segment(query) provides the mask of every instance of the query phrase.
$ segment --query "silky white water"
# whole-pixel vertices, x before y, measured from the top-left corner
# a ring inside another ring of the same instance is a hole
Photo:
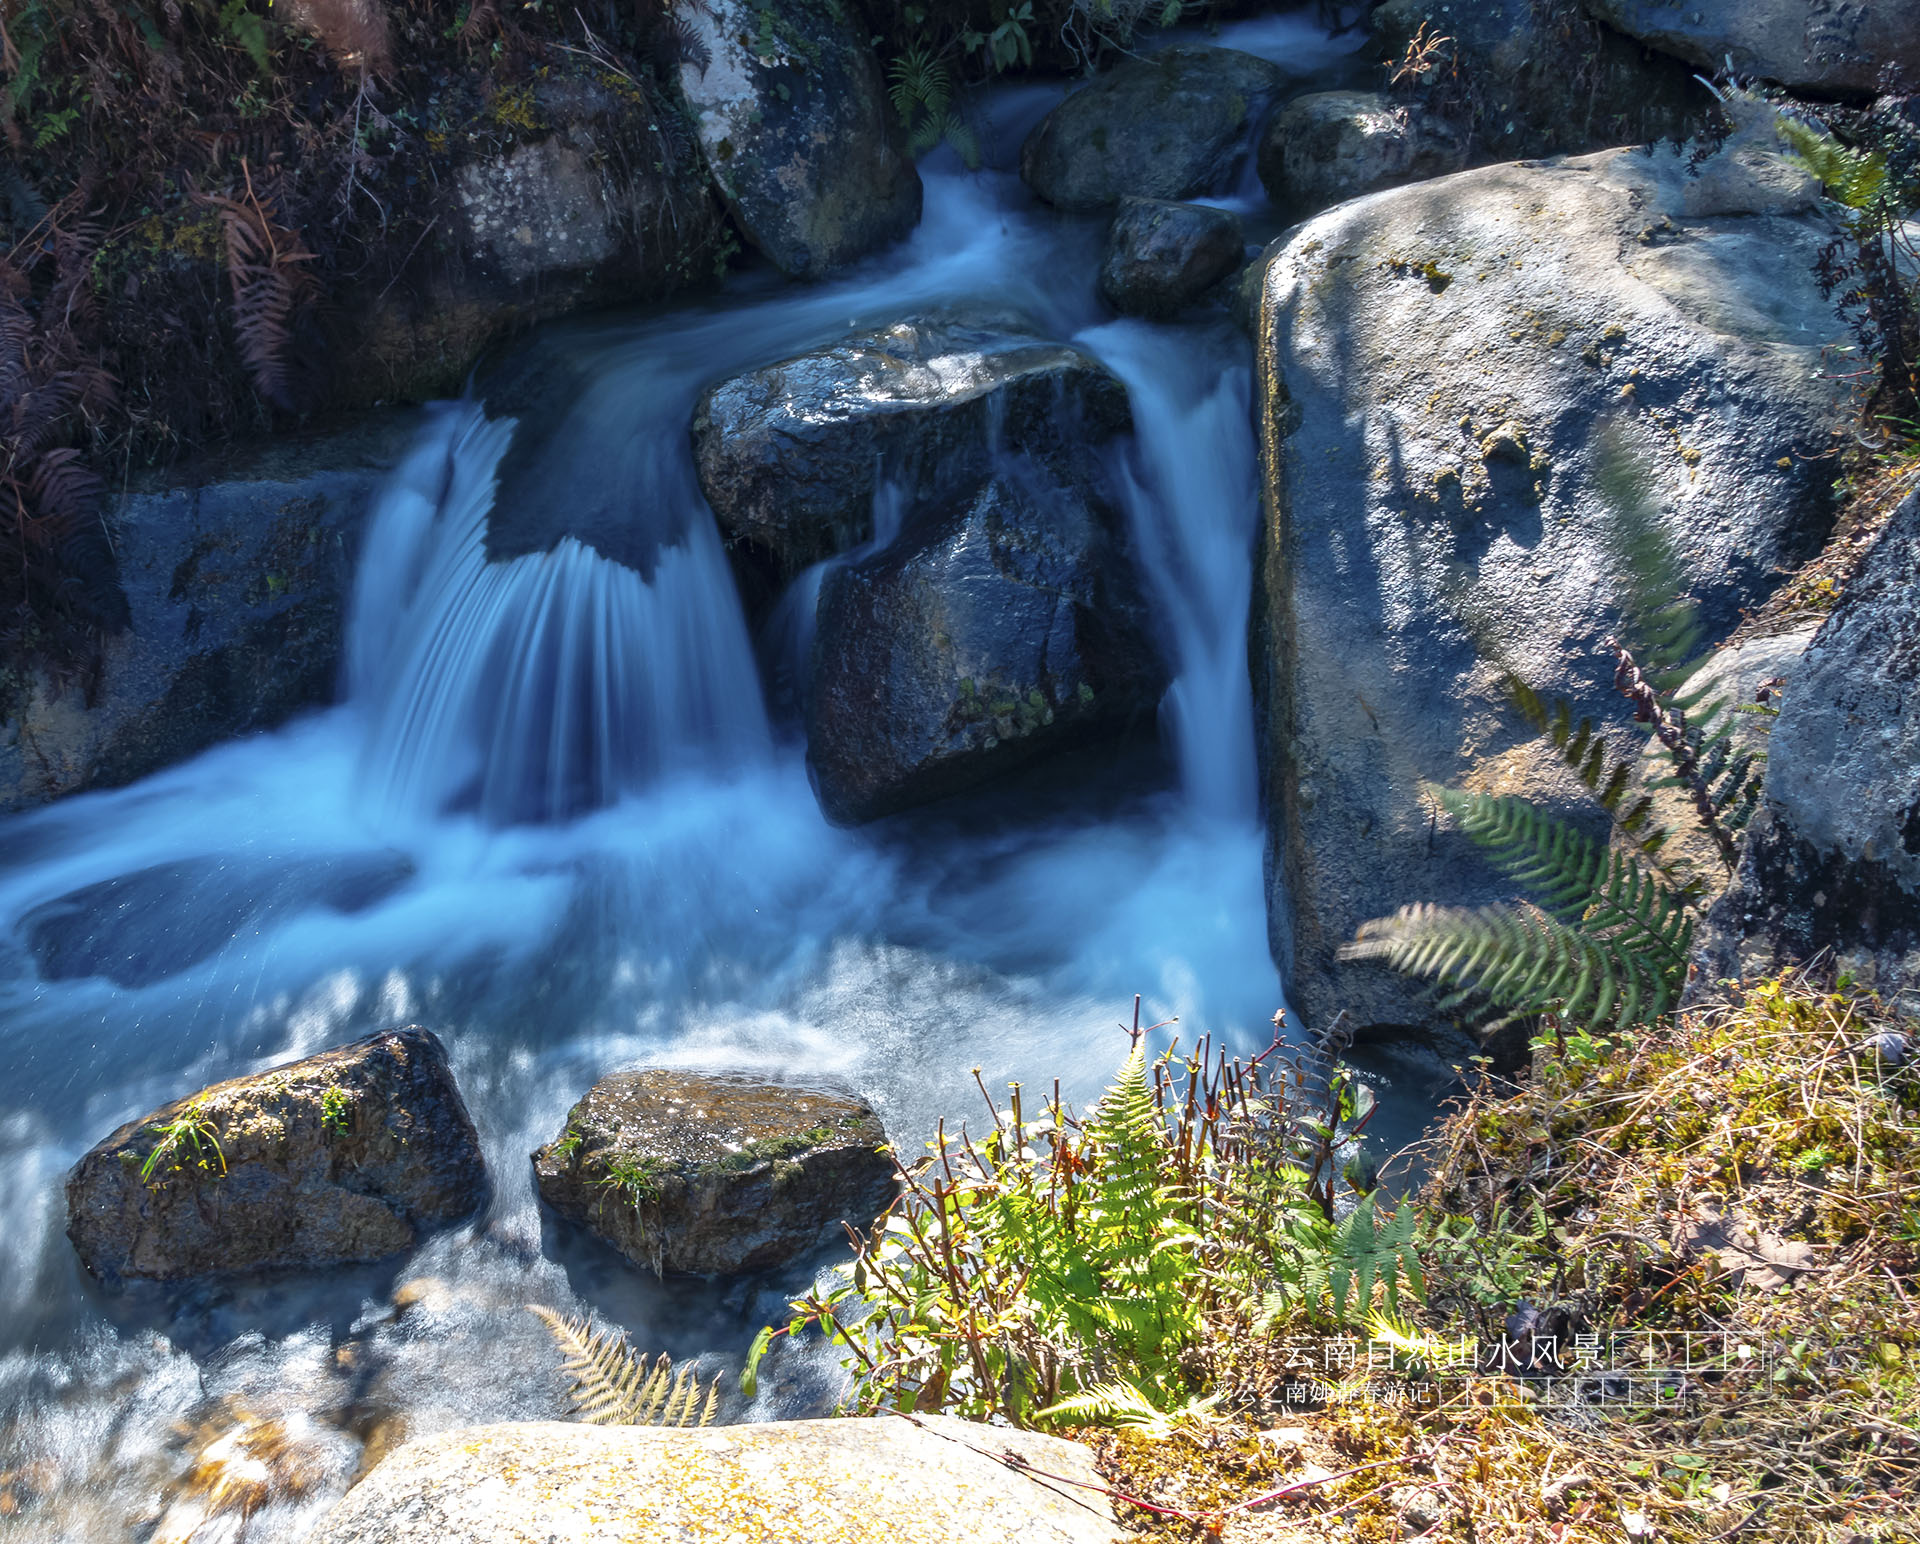
[[[564,428],[597,492],[643,519],[657,546],[645,575],[574,541],[500,563],[485,557],[495,471],[516,427],[465,403],[434,407],[377,502],[361,550],[341,705],[112,792],[76,798],[0,827],[0,1490],[22,1504],[7,1526],[24,1539],[297,1539],[382,1443],[462,1423],[560,1414],[565,1386],[529,1302],[603,1315],[650,1349],[735,1358],[789,1283],[661,1287],[541,1212],[526,1159],[598,1076],[642,1062],[833,1073],[858,1085],[905,1144],[974,1105],[972,1078],[1053,1080],[1084,1104],[1120,1060],[1132,993],[1183,1033],[1261,1045],[1283,992],[1268,956],[1245,639],[1257,497],[1249,347],[1226,323],[1171,327],[1112,321],[1094,294],[1099,228],[1041,210],[1005,169],[968,173],[935,157],[926,167],[926,216],[913,238],[835,283],[804,289],[749,276],[717,299],[647,319],[574,330],[592,379]],[[699,390],[724,375],[936,306],[1009,306],[1104,359],[1129,386],[1138,429],[1113,466],[1173,683],[1161,710],[1165,753],[1121,746],[1004,790],[859,831],[828,826],[762,683],[806,637],[811,589],[801,586],[753,638],[694,478],[686,431]],[[206,1083],[310,1053],[401,1021],[438,1031],[481,1134],[494,1192],[481,1216],[380,1267],[114,1296],[87,1282],[63,1234],[65,1170],[119,1122]],[[252,1517],[199,1524],[177,1484],[206,1438],[248,1415],[285,1417],[306,1458]],[[1352,49],[1284,16],[1225,37],[1310,75]],[[1001,98],[988,123],[992,165],[1059,93],[1027,87]],[[820,1370],[797,1365],[769,1379],[752,1415],[818,1408]]]

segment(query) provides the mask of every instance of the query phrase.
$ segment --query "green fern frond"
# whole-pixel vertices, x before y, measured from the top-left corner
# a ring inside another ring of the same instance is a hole
[[[1801,166],[1822,184],[1828,196],[1848,209],[1860,212],[1874,211],[1889,194],[1888,168],[1885,154],[1849,148],[1831,136],[1802,121],[1784,114],[1776,114],[1775,127],[1788,147],[1787,157]]]
[[[591,1424],[706,1426],[713,1421],[719,1406],[719,1375],[714,1378],[702,1407],[696,1361],[683,1364],[676,1374],[670,1357],[664,1353],[650,1364],[646,1355],[634,1351],[619,1330],[597,1329],[586,1319],[568,1319],[541,1305],[528,1305],[529,1310],[544,1322],[563,1353],[563,1368],[572,1378],[573,1415]]]
[[[1636,850],[1657,863],[1657,855],[1669,839],[1670,832],[1652,820],[1653,802],[1647,796],[1632,797],[1636,775],[1635,762],[1610,755],[1606,740],[1596,730],[1590,717],[1574,722],[1569,704],[1562,698],[1549,704],[1535,689],[1510,673],[1506,678],[1507,691],[1519,712],[1544,737],[1611,817],[1617,830]]]
[[[1129,1381],[1115,1380],[1092,1385],[1037,1412],[1038,1419],[1109,1423],[1122,1428],[1136,1430],[1160,1440],[1185,1427],[1202,1427],[1216,1422],[1213,1412],[1223,1396],[1222,1392],[1190,1400],[1170,1410],[1163,1410],[1151,1397]]]

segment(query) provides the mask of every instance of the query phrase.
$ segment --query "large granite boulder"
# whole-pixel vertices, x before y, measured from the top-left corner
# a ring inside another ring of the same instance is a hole
[[[1102,737],[1150,716],[1165,686],[1166,674],[1148,640],[1147,621],[1119,514],[1090,478],[1061,483],[1032,463],[1007,465],[994,479],[916,510],[899,537],[875,555],[829,570],[820,591],[806,705],[809,767],[824,811],[837,822],[866,820],[978,785],[1044,754]]]
[[[656,1273],[735,1274],[776,1267],[839,1234],[842,1221],[865,1229],[894,1199],[896,1172],[878,1115],[848,1087],[835,1080],[783,1083],[756,1076],[652,1068],[614,1074],[598,1082],[571,1110],[563,1134],[531,1155],[538,1189],[553,1209]]]
[[[1740,78],[1758,77],[1797,89],[1823,93],[1872,92],[1884,68],[1891,64],[1913,70],[1920,62],[1920,6],[1898,0],[1666,0],[1584,0],[1588,10],[1616,30],[1708,72],[1731,69]]]
[[[710,173],[746,239],[789,275],[816,277],[906,235],[919,219],[922,190],[877,60],[848,9],[834,0],[678,0],[672,9],[682,32],[680,78]]]
[[[626,1544],[639,1539],[718,1544],[943,1544],[959,1538],[1019,1538],[1027,1544],[1121,1544],[1090,1449],[1054,1436],[1003,1428],[989,1429],[945,1416],[884,1417],[773,1422],[690,1430],[533,1422],[466,1428],[415,1440],[389,1456],[323,1519],[311,1536],[314,1544],[489,1544],[565,1538],[571,1544]]]
[[[1601,640],[1619,625],[1620,577],[1657,555],[1699,603],[1707,639],[1724,638],[1784,573],[1819,549],[1831,521],[1829,454],[1842,413],[1820,361],[1845,334],[1811,272],[1826,232],[1805,190],[1756,142],[1733,143],[1694,170],[1679,152],[1614,151],[1565,161],[1494,166],[1359,199],[1308,221],[1267,261],[1257,352],[1267,511],[1253,621],[1255,690],[1268,809],[1272,941],[1294,1004],[1315,1024],[1346,1007],[1362,1025],[1422,1023],[1431,1011],[1406,980],[1375,964],[1340,964],[1335,953],[1360,922],[1422,899],[1469,906],[1506,897],[1512,890],[1459,836],[1440,829],[1420,790],[1426,781],[1532,795],[1575,817],[1593,808],[1507,705],[1503,669],[1630,738]]]
[[[112,1283],[133,1278],[172,1280],[206,1275],[372,1261],[411,1248],[426,1230],[467,1217],[483,1202],[487,1184],[478,1139],[436,1035],[408,1026],[268,1071],[227,1080],[124,1124],[82,1157],[67,1179],[68,1233],[88,1270]]]
[[[373,493],[414,427],[412,416],[395,414],[340,433],[312,439],[289,438],[176,473],[130,493],[110,512],[128,626],[102,643],[100,671],[90,682],[35,675],[12,682],[0,731],[0,809],[14,809],[88,789],[123,785],[234,736],[274,727],[299,711],[331,702],[336,692],[354,558]]]
[[[1262,137],[1258,154],[1258,173],[1271,200],[1289,214],[1299,218],[1361,194],[1459,170],[1467,163],[1467,140],[1456,125],[1418,105],[1391,102],[1374,91],[1331,91],[1298,96],[1274,113]]]
[[[1426,46],[1427,71],[1407,86],[1457,120],[1468,133],[1473,159],[1570,153],[1658,140],[1692,131],[1712,104],[1690,65],[1651,51],[1588,18],[1574,5],[1541,6],[1534,0],[1386,0],[1373,9],[1368,20],[1380,52],[1397,64],[1416,43]]]
[[[1207,206],[1127,197],[1110,228],[1099,281],[1103,296],[1120,312],[1154,318],[1171,318],[1200,299],[1215,285],[1242,266],[1247,250],[1241,220],[1231,212]]]
[[[1696,944],[1696,985],[1757,975],[1832,949],[1837,965],[1893,1002],[1920,985],[1920,691],[1920,493],[1912,494],[1895,513],[1835,609],[1819,629],[1792,677],[1770,739],[1764,805],[1751,828],[1737,879],[1714,906]]]
[[[1179,201],[1226,188],[1250,148],[1285,78],[1281,69],[1267,61],[1235,50],[1181,45],[1128,61],[1073,93],[1032,131],[1021,150],[1021,177],[1042,200],[1066,211],[1091,211],[1111,207],[1126,195]]]
[[[932,316],[911,319],[723,381],[704,394],[693,423],[700,484],[741,567],[764,589],[784,583],[807,566],[872,538],[875,494],[890,480],[956,487],[980,480],[1000,453],[1025,454],[1053,465],[1131,429],[1126,389],[1104,365],[1080,350],[1046,338],[1015,317]]]

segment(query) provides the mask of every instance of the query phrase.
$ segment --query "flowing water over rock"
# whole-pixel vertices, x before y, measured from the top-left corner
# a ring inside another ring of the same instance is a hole
[[[1106,320],[1095,294],[1100,229],[1038,211],[1008,170],[969,173],[928,165],[926,219],[911,239],[848,279],[804,290],[745,280],[714,305],[567,333],[591,384],[549,443],[571,446],[539,509],[495,509],[494,482],[514,426],[471,403],[434,408],[383,495],[360,567],[343,706],[114,791],[73,799],[0,828],[0,1513],[23,1539],[297,1539],[352,1475],[401,1438],[473,1422],[558,1415],[564,1380],[529,1302],[606,1317],[651,1350],[735,1358],[794,1281],[660,1285],[540,1209],[527,1156],[604,1073],[643,1063],[838,1076],[860,1089],[910,1150],[942,1115],[969,1114],[971,1078],[1054,1077],[1082,1104],[1096,1094],[1126,1048],[1115,1021],[1135,990],[1153,1016],[1252,1045],[1282,998],[1267,949],[1244,640],[1257,501],[1246,342],[1222,324],[1167,329]],[[794,737],[764,705],[760,678],[790,675],[807,608],[790,599],[753,638],[694,475],[687,430],[698,393],[715,380],[935,305],[1008,305],[1106,362],[1130,387],[1138,431],[1113,464],[1173,685],[1161,710],[1178,777],[1149,748],[1099,747],[968,801],[849,831],[821,818]],[[64,1234],[60,1183],[77,1156],[119,1123],[197,1088],[410,1021],[441,1035],[487,1156],[493,1195],[479,1217],[382,1266],[108,1294],[86,1279]],[[1334,63],[1348,46],[1268,18],[1245,36],[1299,76]],[[770,1369],[752,1413],[763,1418],[821,1408],[827,1374],[793,1358]],[[994,165],[1057,92],[1010,94]],[[608,511],[627,513],[628,566],[602,554]],[[590,476],[598,529],[566,530]]]

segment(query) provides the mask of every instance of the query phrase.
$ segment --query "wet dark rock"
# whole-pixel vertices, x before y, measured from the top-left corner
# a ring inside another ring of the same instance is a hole
[[[1131,428],[1126,389],[1104,365],[1076,348],[1044,338],[1015,317],[918,317],[721,382],[702,398],[693,423],[700,484],[741,566],[760,571],[763,589],[783,583],[808,565],[858,545],[873,536],[875,495],[887,482],[963,487],[986,475],[998,453],[1022,453],[1056,465]]]
[[[1914,494],[1894,514],[1854,580],[1799,660],[1769,740],[1766,791],[1734,882],[1714,906],[1696,941],[1696,989],[1727,978],[1752,977],[1831,949],[1838,966],[1891,1002],[1920,985],[1920,679],[1920,494]]]
[[[1241,266],[1247,249],[1240,218],[1230,212],[1205,206],[1130,197],[1124,200],[1109,232],[1107,249],[1100,275],[1101,292],[1117,311],[1161,319],[1176,315]]]
[[[1381,55],[1398,61],[1417,35],[1452,40],[1437,58],[1440,89],[1468,103],[1476,160],[1569,153],[1686,135],[1702,123],[1712,101],[1689,65],[1662,56],[1566,7],[1543,7],[1529,0],[1386,0],[1371,11],[1369,23]]]
[[[136,1278],[170,1280],[273,1268],[312,1267],[371,1261],[411,1248],[426,1230],[467,1217],[482,1203],[487,1185],[478,1139],[437,1036],[416,1026],[375,1035],[270,1071],[227,1080],[126,1123],[82,1157],[67,1179],[68,1233],[88,1270],[110,1282]]]
[[[1031,464],[914,513],[902,534],[882,552],[828,572],[820,592],[807,709],[808,762],[823,809],[838,822],[862,821],[975,786],[1042,755],[1104,736],[1152,713],[1166,676],[1151,644],[1118,513],[1089,481],[1059,483]]]
[[[708,168],[742,234],[785,273],[811,279],[905,236],[919,220],[922,188],[877,59],[849,11],[835,0],[703,0],[675,7],[688,40],[681,50],[680,84],[692,111]]]
[[[1260,144],[1257,170],[1271,200],[1290,214],[1300,217],[1361,194],[1459,170],[1467,163],[1465,138],[1450,123],[1419,107],[1392,103],[1373,92],[1338,91],[1308,94],[1286,103],[1271,117]]]
[[[777,1267],[840,1233],[841,1221],[865,1229],[894,1199],[895,1172],[879,1117],[851,1088],[833,1079],[783,1082],[748,1075],[655,1068],[618,1073],[601,1080],[571,1109],[563,1134],[531,1155],[539,1193],[556,1211],[655,1273],[734,1274]]]
[[[1740,78],[1758,77],[1797,89],[1815,92],[1872,92],[1887,64],[1911,65],[1920,58],[1920,6],[1886,0],[1850,3],[1842,0],[1599,0],[1585,0],[1589,12],[1618,31],[1701,69],[1717,72],[1729,69]]]
[[[1612,733],[1618,754],[1640,749],[1600,641],[1616,629],[1628,550],[1655,540],[1699,604],[1706,639],[1721,639],[1828,535],[1833,503],[1824,464],[1844,412],[1818,361],[1846,334],[1811,274],[1825,227],[1764,145],[1733,142],[1695,168],[1677,153],[1628,151],[1472,170],[1345,203],[1305,223],[1266,264],[1257,347],[1267,517],[1253,613],[1253,674],[1268,825],[1271,940],[1293,1003],[1311,1025],[1347,1010],[1359,1025],[1423,1023],[1434,1011],[1417,984],[1379,964],[1336,958],[1359,924],[1419,901],[1472,906],[1510,898],[1514,885],[1440,821],[1421,791],[1427,782],[1524,795],[1604,838],[1605,818],[1506,698],[1503,666]]]
[[[264,871],[236,858],[202,858],[164,864],[82,888],[31,909],[20,919],[20,930],[46,981],[100,976],[131,989],[146,986],[179,973],[220,951],[244,930],[258,930],[302,910],[323,909],[350,915],[383,900],[413,875],[413,864],[404,855],[390,852],[301,861]]]
[[[121,786],[235,736],[277,726],[299,711],[329,703],[336,693],[355,554],[374,490],[415,426],[412,415],[394,414],[324,437],[287,439],[212,460],[124,497],[110,516],[129,621],[126,631],[104,641],[99,678],[90,683],[36,676],[16,683],[4,703],[6,726],[0,737],[0,809],[15,809],[86,789]]]
[[[1221,48],[1177,46],[1123,64],[1073,93],[1035,128],[1021,151],[1021,176],[1040,199],[1067,211],[1090,211],[1110,207],[1127,195],[1176,201],[1223,190],[1244,158],[1272,106],[1285,76],[1275,65],[1251,55]]]

